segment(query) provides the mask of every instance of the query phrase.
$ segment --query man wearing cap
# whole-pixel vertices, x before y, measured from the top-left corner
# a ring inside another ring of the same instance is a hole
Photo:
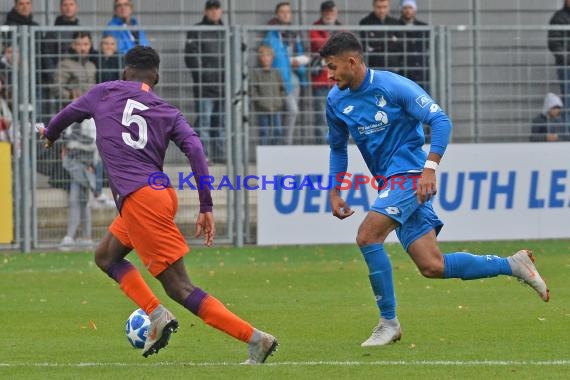
[[[399,21],[401,25],[411,26],[411,31],[407,31],[403,33],[403,37],[404,53],[402,58],[403,70],[403,75],[417,83],[429,93],[429,32],[413,30],[413,26],[426,26],[427,23],[417,20],[416,15],[417,5],[415,0],[401,0],[401,17]]]
[[[205,151],[211,162],[221,162],[225,159],[224,122],[224,94],[225,72],[224,61],[225,45],[224,32],[218,29],[205,31],[188,31],[185,49],[185,64],[191,71],[194,87],[194,93],[198,118],[196,122],[196,129],[204,145]],[[219,0],[206,0],[202,20],[195,26],[204,26],[219,27],[223,26],[222,17],[223,11]]]
[[[331,32],[326,30],[311,30],[309,34],[310,39],[311,59],[311,81],[312,89],[315,135],[316,143],[326,143],[327,127],[324,116],[325,110],[324,108],[326,96],[332,84],[328,78],[328,71],[324,65],[323,60],[319,54],[321,48],[331,36]],[[333,0],[328,0],[321,3],[320,9],[321,17],[312,25],[322,25],[337,26],[342,24],[337,20],[338,12],[335,4]]]

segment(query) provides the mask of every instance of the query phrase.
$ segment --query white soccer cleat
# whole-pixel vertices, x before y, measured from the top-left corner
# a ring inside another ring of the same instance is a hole
[[[531,250],[520,250],[513,255],[507,258],[512,271],[513,276],[517,277],[522,282],[533,288],[539,295],[543,301],[548,302],[549,300],[549,290],[545,282],[538,272],[534,264],[535,258]]]
[[[387,320],[381,319],[380,323],[376,326],[374,328],[370,337],[360,345],[363,347],[369,347],[382,346],[387,345],[400,340],[402,336],[402,331],[399,323],[397,319],[393,320]]]
[[[168,310],[162,306],[159,306],[156,310],[151,313],[151,324],[148,330],[148,334],[143,351],[143,356],[147,357],[158,352],[161,349],[167,346],[172,333],[177,331],[178,327],[178,322]],[[159,314],[155,317],[155,313]]]
[[[241,364],[254,365],[259,364],[263,364],[269,356],[273,354],[276,350],[278,345],[277,339],[273,336],[267,333],[259,331],[261,337],[257,343],[252,343],[248,344],[248,359]]]

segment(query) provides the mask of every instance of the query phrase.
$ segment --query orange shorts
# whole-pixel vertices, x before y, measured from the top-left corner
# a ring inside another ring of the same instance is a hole
[[[121,214],[116,217],[108,229],[123,245],[135,249],[138,255],[150,273],[156,277],[170,265],[178,260],[189,252],[189,247],[174,221],[178,206],[178,202],[175,190],[169,187],[163,190],[155,190],[150,187],[146,186],[130,194],[125,200],[121,210]]]

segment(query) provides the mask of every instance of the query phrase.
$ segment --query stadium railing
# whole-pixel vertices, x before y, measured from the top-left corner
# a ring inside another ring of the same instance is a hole
[[[452,142],[505,142],[528,141],[530,136],[530,120],[541,111],[543,95],[549,92],[561,93],[553,58],[547,47],[547,30],[570,30],[564,27],[530,26],[504,26],[369,27],[349,25],[338,27],[245,26],[231,27],[142,27],[162,58],[161,81],[156,89],[158,94],[181,109],[191,124],[202,133],[191,72],[185,65],[185,45],[187,32],[220,31],[224,41],[223,52],[216,57],[224,63],[223,79],[215,85],[223,87],[223,94],[216,99],[222,103],[223,134],[204,138],[214,176],[218,179],[225,175],[231,178],[255,173],[255,149],[260,143],[259,110],[252,106],[261,99],[252,96],[254,72],[258,69],[258,49],[271,29],[298,35],[308,61],[305,78],[301,78],[298,102],[299,110],[289,142],[296,145],[327,144],[321,132],[326,128],[315,104],[324,102],[324,95],[316,92],[310,81],[311,73],[322,69],[316,53],[310,51],[309,31],[318,29],[331,31],[350,30],[359,35],[366,34],[371,44],[382,52],[366,51],[366,59],[386,63],[389,69],[405,75],[419,72],[423,74],[423,85],[452,118],[454,125]],[[47,122],[64,103],[57,96],[57,86],[52,79],[57,66],[46,66],[45,61],[63,59],[64,52],[53,53],[46,50],[47,36],[82,30],[91,31],[94,46],[98,49],[102,33],[109,28],[33,27],[3,28],[3,42],[11,41],[19,63],[8,69],[12,94],[14,147],[13,152],[15,242],[0,247],[28,251],[33,248],[55,248],[65,233],[67,222],[67,192],[60,187],[65,185],[65,174],[58,155],[48,154],[38,148],[32,126],[36,122]],[[220,243],[239,244],[256,242],[256,193],[226,190],[214,191]],[[178,192],[181,202],[179,220],[183,233],[190,238],[196,211],[197,194],[186,189]],[[172,179],[178,179],[178,172],[190,174],[185,157],[173,146],[167,153],[165,170]],[[116,213],[111,209],[93,209],[93,239],[100,237]],[[224,148],[220,154],[214,153],[216,144]],[[210,72],[213,67],[201,67],[197,71]],[[426,50],[413,50],[415,45]],[[282,116],[291,116],[287,110]],[[110,196],[108,187],[103,189]]]

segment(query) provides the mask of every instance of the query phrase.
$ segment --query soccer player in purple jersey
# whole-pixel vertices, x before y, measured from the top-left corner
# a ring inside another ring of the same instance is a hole
[[[143,279],[140,272],[124,257],[134,249],[150,273],[159,280],[169,296],[208,324],[248,344],[248,358],[244,364],[261,364],[275,351],[278,344],[275,337],[257,329],[231,312],[217,299],[191,283],[185,268],[183,258],[189,248],[174,221],[178,205],[175,191],[170,186],[163,190],[156,190],[147,185],[149,178],[155,172],[162,172],[166,149],[171,139],[186,155],[197,178],[209,175],[207,164],[201,142],[180,111],[156,95],[151,89],[158,83],[159,55],[150,47],[136,46],[126,54],[122,81],[105,82],[96,86],[62,110],[52,119],[47,128],[39,131],[49,148],[67,126],[91,117],[95,119],[97,134],[96,143],[108,173],[115,202],[120,213],[112,223],[95,252],[95,261],[99,268],[121,285],[122,291],[150,316],[151,324],[143,352],[144,357],[154,354],[167,345],[172,332],[178,329],[178,321],[160,302]],[[209,188],[199,189],[200,212],[196,222],[196,238],[203,234],[206,247],[213,244],[215,233],[212,199]]]

